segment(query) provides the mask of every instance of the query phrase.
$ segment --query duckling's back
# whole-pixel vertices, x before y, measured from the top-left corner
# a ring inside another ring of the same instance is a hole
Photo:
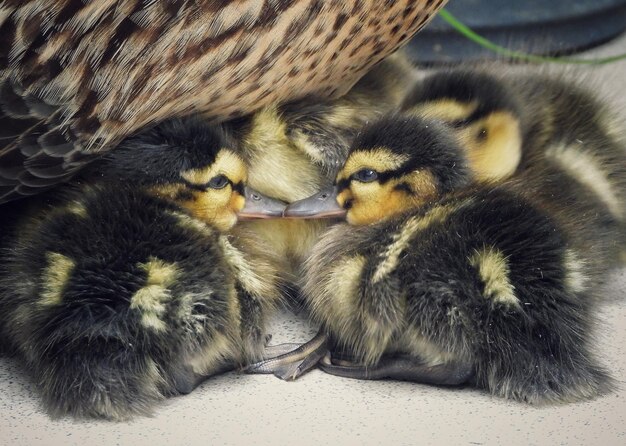
[[[516,92],[524,105],[522,119],[524,131],[522,158],[516,177],[551,210],[563,225],[580,234],[574,237],[581,241],[586,240],[587,248],[592,255],[590,260],[612,253],[615,257],[626,249],[626,122],[621,122],[614,111],[588,88],[564,76],[546,76],[525,74],[512,77],[508,82],[516,87]]]

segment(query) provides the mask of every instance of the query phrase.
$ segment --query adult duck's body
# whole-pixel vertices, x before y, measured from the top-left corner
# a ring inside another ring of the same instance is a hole
[[[310,95],[329,98],[341,96],[373,65],[395,50],[422,26],[442,4],[443,0],[401,1],[382,3],[376,0],[331,2],[304,0],[270,1],[192,1],[44,0],[3,0],[0,4],[0,99],[2,126],[0,153],[0,202],[34,194],[67,179],[96,155],[110,150],[125,137],[139,129],[171,117],[197,113],[219,120],[251,113],[267,104],[291,100]]]

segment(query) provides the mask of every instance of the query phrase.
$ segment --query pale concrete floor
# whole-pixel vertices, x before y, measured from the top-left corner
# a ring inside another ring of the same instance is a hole
[[[333,377],[316,370],[296,382],[286,383],[271,376],[228,374],[209,380],[190,395],[168,400],[157,411],[154,417],[137,419],[131,423],[52,421],[42,411],[36,391],[13,360],[0,357],[0,444],[31,445],[114,444],[153,445],[284,444],[307,445],[326,443],[345,445],[393,444],[398,445],[452,444],[529,445],[610,445],[626,444],[626,401],[623,388],[626,376],[626,269],[617,272],[607,286],[607,294],[615,296],[616,302],[606,305],[602,311],[598,346],[605,363],[622,387],[614,393],[594,401],[558,407],[535,408],[494,398],[474,389],[444,389],[401,382],[368,382]],[[611,65],[585,70],[626,119],[626,60]],[[303,341],[315,331],[291,315],[278,317],[272,331],[276,342]],[[595,56],[626,52],[626,34],[615,41],[591,52]]]

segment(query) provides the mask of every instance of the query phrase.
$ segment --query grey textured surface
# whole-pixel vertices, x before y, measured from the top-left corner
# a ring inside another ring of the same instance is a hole
[[[43,412],[33,384],[15,361],[0,357],[0,444],[23,445],[112,445],[119,444],[148,445],[287,444],[308,445],[328,443],[346,445],[394,444],[399,445],[433,444],[580,445],[611,445],[626,444],[626,401],[624,394],[626,375],[626,269],[615,272],[605,292],[614,299],[602,308],[597,344],[605,363],[621,387],[616,392],[593,401],[562,406],[537,408],[493,398],[475,389],[445,389],[400,382],[367,382],[333,377],[316,370],[294,383],[282,382],[272,376],[229,374],[210,379],[190,395],[168,400],[149,418],[139,418],[127,424],[92,421],[52,420]],[[626,121],[626,60],[616,64],[583,70],[600,92],[620,110]],[[314,329],[291,315],[280,315],[272,328],[275,342],[302,341],[314,333]],[[590,53],[595,56],[626,52],[626,35]]]

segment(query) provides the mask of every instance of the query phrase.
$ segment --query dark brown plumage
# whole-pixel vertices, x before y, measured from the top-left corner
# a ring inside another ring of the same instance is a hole
[[[251,112],[267,104],[312,95],[323,97],[339,97],[373,65],[397,48],[419,29],[445,1],[435,0],[381,2],[377,0],[320,1],[316,0],[219,1],[67,0],[3,0],[0,4],[0,202],[34,194],[65,180],[98,154],[109,150],[126,136],[149,124],[174,116],[200,112],[210,118],[223,119]]]

